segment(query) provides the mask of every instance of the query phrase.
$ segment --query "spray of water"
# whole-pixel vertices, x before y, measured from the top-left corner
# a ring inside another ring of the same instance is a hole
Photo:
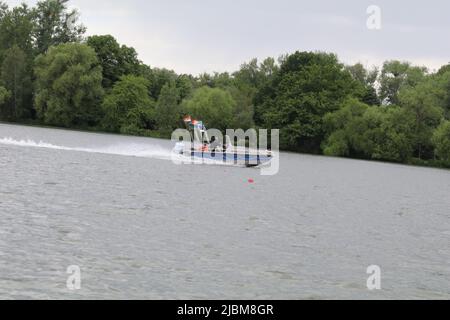
[[[4,145],[24,147],[39,148],[69,151],[92,153],[115,155],[126,156],[131,157],[150,158],[162,160],[168,160],[173,161],[175,158],[179,163],[188,164],[204,164],[226,166],[234,165],[231,163],[224,163],[220,161],[201,159],[193,159],[172,153],[172,150],[167,149],[157,145],[132,143],[122,143],[106,146],[92,148],[78,147],[72,147],[57,145],[41,141],[38,142],[30,139],[23,140],[19,140],[9,137],[0,138],[0,145]]]
[[[153,158],[165,160],[171,160],[171,150],[165,149],[159,146],[133,143],[131,144],[118,144],[93,148],[75,147],[71,147],[56,145],[40,141],[38,142],[30,139],[24,140],[17,140],[10,137],[0,138],[0,144],[14,146],[38,148],[81,152],[94,153],[117,155],[135,157]]]

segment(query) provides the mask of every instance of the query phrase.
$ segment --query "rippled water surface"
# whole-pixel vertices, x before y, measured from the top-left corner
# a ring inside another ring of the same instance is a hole
[[[450,299],[450,171],[282,153],[280,174],[270,177],[259,176],[259,170],[228,166],[176,165],[170,161],[171,142],[159,140],[16,126],[0,124],[0,298],[7,299],[94,299],[346,299]],[[369,291],[366,286],[368,265],[379,265],[382,270],[382,291]],[[81,266],[81,291],[71,291],[66,288],[67,268],[71,265]]]

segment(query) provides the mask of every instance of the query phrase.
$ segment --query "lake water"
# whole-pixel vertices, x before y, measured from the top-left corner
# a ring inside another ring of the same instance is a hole
[[[220,165],[175,165],[170,159],[171,141],[77,132],[0,124],[0,299],[351,299],[450,299],[450,171],[389,164],[282,153],[279,174],[274,176],[260,176],[260,170]],[[381,290],[368,291],[366,283],[370,264],[381,267]],[[67,267],[77,265],[81,270],[81,290],[70,291],[67,287]]]

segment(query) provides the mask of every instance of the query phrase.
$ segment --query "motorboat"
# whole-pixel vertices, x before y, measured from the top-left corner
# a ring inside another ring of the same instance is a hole
[[[272,159],[272,152],[268,150],[253,149],[245,146],[234,146],[229,136],[225,136],[225,142],[217,141],[215,137],[209,138],[207,130],[203,122],[194,119],[189,116],[185,116],[184,122],[189,133],[190,141],[177,142],[173,151],[176,154],[182,155],[193,160],[202,160],[202,162],[220,162],[229,164],[242,165],[249,167],[255,167],[270,163]],[[245,141],[241,144],[245,145]]]

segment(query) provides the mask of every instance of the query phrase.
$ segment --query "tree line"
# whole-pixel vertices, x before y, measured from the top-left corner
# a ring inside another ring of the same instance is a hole
[[[78,12],[68,9],[68,0],[40,0],[33,8],[24,4],[11,8],[0,0],[0,120],[5,121],[88,129],[128,134],[167,137],[175,129],[182,126],[181,118],[186,114],[202,119],[210,128],[256,128],[281,129],[281,146],[283,150],[385,161],[450,166],[450,64],[435,72],[400,61],[386,61],[381,68],[366,69],[362,64],[348,66],[341,63],[335,54],[320,52],[298,52],[260,61],[255,59],[243,64],[237,72],[194,75],[176,73],[167,69],[151,67],[141,62],[135,49],[121,44],[111,35],[85,36],[86,28],[78,22]]]

